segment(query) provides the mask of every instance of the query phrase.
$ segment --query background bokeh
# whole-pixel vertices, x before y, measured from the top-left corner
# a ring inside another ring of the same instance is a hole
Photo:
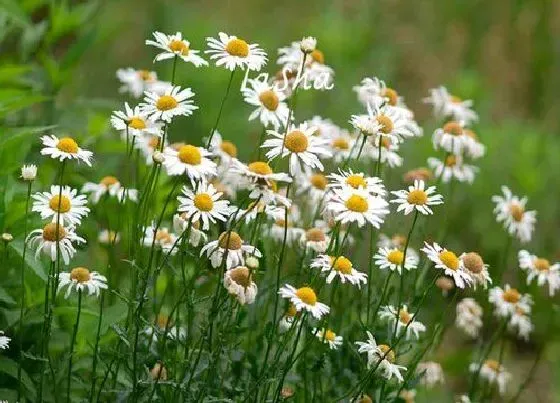
[[[18,29],[2,32],[1,65],[29,65],[34,78],[21,86],[45,100],[28,108],[23,122],[35,126],[58,124],[59,130],[76,133],[108,163],[98,164],[97,177],[114,170],[123,149],[107,122],[111,110],[119,108],[124,98],[119,94],[115,71],[123,67],[155,69],[162,80],[170,77],[171,63],[151,64],[154,52],[143,44],[154,30],[183,33],[195,49],[205,49],[205,38],[223,31],[260,44],[269,54],[268,72],[275,73],[276,49],[306,35],[316,36],[327,63],[335,69],[335,89],[327,92],[308,91],[300,96],[296,118],[300,121],[318,114],[346,127],[349,116],[362,110],[351,89],[365,76],[378,76],[400,92],[425,130],[425,138],[407,144],[403,150],[405,167],[389,173],[389,187],[400,187],[402,174],[408,169],[425,165],[428,157],[434,155],[429,138],[436,124],[421,100],[433,86],[444,85],[461,98],[473,100],[481,121],[474,127],[488,153],[480,163],[480,172],[474,184],[457,186],[448,212],[435,218],[448,227],[452,244],[457,241],[458,249],[481,250],[489,264],[497,263],[507,238],[503,230],[493,219],[491,198],[505,183],[517,194],[529,196],[529,208],[538,210],[538,226],[529,250],[560,261],[560,118],[560,0],[453,0],[398,1],[392,0],[283,1],[279,2],[248,0],[226,1],[184,1],[108,0],[97,2],[70,2],[55,14],[41,0],[13,0],[2,2],[0,22],[23,19]],[[558,379],[560,372],[557,326],[547,327],[553,320],[551,301],[536,288],[529,288],[537,294],[536,333],[532,343],[515,345],[508,367],[518,375],[527,370],[537,347],[549,341],[544,361],[523,401],[560,401]],[[199,110],[191,117],[173,126],[172,139],[196,143],[209,133],[230,74],[214,67],[200,69],[180,64],[177,82],[194,89]],[[219,131],[237,144],[242,159],[250,156],[261,131],[257,123],[246,121],[251,109],[235,91],[226,104]],[[453,383],[462,384],[471,345],[459,350],[450,342],[438,354]],[[20,124],[0,114],[7,134]],[[16,164],[3,164],[0,174],[15,177]],[[2,222],[17,235],[18,214]],[[36,155],[38,142],[26,144],[25,157]],[[509,264],[515,269],[514,253],[520,246],[514,244]],[[2,108],[8,101],[3,87],[0,99]],[[14,85],[5,76],[0,78],[0,85]],[[50,21],[42,31],[35,27]],[[517,283],[516,273],[507,280]],[[28,39],[34,35],[44,39]]]

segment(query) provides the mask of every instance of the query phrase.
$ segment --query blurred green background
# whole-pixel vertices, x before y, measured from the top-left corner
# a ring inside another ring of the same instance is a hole
[[[13,182],[22,159],[36,161],[39,132],[30,128],[56,124],[59,131],[74,133],[98,155],[96,174],[83,170],[75,173],[96,180],[116,167],[123,151],[116,134],[109,129],[108,116],[126,100],[119,93],[115,70],[125,67],[155,69],[163,80],[170,78],[171,63],[151,64],[156,51],[143,45],[153,31],[182,32],[194,49],[205,50],[205,38],[223,31],[260,44],[269,54],[268,72],[275,73],[276,49],[306,35],[316,36],[326,61],[335,71],[335,89],[327,92],[309,91],[300,95],[296,117],[299,121],[319,114],[345,127],[351,114],[362,111],[351,87],[367,76],[378,76],[400,92],[425,130],[424,138],[404,145],[405,166],[389,174],[389,188],[401,187],[401,176],[406,170],[425,165],[428,157],[434,155],[429,137],[436,126],[427,107],[420,102],[430,88],[443,84],[462,99],[473,99],[481,120],[474,128],[487,149],[487,154],[480,162],[480,173],[473,185],[458,185],[447,213],[438,217],[448,225],[451,244],[465,250],[480,250],[490,264],[497,263],[506,238],[503,229],[493,221],[491,195],[499,193],[501,184],[507,184],[516,194],[529,196],[529,208],[538,210],[538,222],[535,238],[526,248],[551,259],[560,259],[560,202],[560,0],[475,0],[369,1],[361,0],[264,2],[248,0],[226,1],[169,1],[124,0],[47,2],[40,0],[0,0],[0,87],[0,158],[3,191]],[[178,84],[194,89],[199,110],[190,118],[173,125],[171,138],[196,143],[210,131],[228,80],[228,72],[214,67],[195,69],[192,65],[178,64]],[[226,104],[219,131],[237,144],[242,159],[250,157],[261,130],[257,122],[246,122],[251,109],[235,91]],[[558,335],[545,326],[551,319],[551,301],[536,288],[530,288],[537,296],[535,319],[537,329],[533,341],[509,352],[521,364],[505,363],[520,378],[527,369],[537,346]],[[547,347],[546,358],[523,401],[560,401],[558,350],[556,341]],[[457,347],[443,348],[437,358],[444,362],[451,383],[463,376],[470,357]],[[22,126],[29,129],[16,154],[8,148]],[[18,234],[18,214],[3,221],[4,228]],[[513,253],[508,263],[516,269]]]

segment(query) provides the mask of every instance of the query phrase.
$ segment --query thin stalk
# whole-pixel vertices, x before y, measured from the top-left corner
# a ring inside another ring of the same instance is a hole
[[[70,403],[70,390],[72,367],[72,361],[74,349],[74,345],[76,340],[77,333],[79,325],[82,303],[82,290],[78,288],[78,303],[77,314],[71,341],[69,359],[69,365],[67,377],[66,398],[67,403]]]
[[[213,127],[210,135],[207,141],[206,148],[209,148],[210,145],[216,130],[217,130],[221,117],[226,100],[230,91],[231,86],[232,84],[235,71],[235,68],[231,73],[227,87],[226,91],[223,98],[222,99],[220,107],[217,118]]]
[[[96,340],[94,350],[92,368],[92,377],[90,393],[89,398],[89,403],[93,402],[94,393],[97,379],[97,373],[96,373],[98,357],[99,345],[101,329],[102,320],[103,316],[104,294],[102,291],[100,299],[99,316],[97,330]]]

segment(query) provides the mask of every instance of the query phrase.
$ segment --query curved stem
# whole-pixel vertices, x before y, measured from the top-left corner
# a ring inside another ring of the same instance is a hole
[[[218,115],[215,123],[213,127],[210,135],[207,141],[206,148],[209,148],[210,145],[216,130],[217,130],[221,117],[225,103],[226,100],[230,91],[235,71],[235,68],[231,73],[227,87],[226,91],[223,98],[222,99]]]

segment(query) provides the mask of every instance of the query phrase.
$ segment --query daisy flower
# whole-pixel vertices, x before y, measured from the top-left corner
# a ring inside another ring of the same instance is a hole
[[[239,266],[228,270],[227,269],[224,275],[223,283],[229,294],[234,296],[241,305],[250,304],[254,302],[258,289],[256,284],[252,280],[251,272],[247,267]]]
[[[368,369],[372,368],[377,366],[377,370],[385,379],[390,380],[394,375],[398,381],[403,382],[404,380],[400,371],[406,371],[406,367],[395,364],[396,356],[395,351],[385,344],[377,344],[376,341],[371,332],[367,331],[368,339],[366,342],[355,342],[358,347],[358,353],[367,353],[367,365]]]
[[[522,242],[527,242],[531,240],[532,233],[536,222],[536,211],[526,211],[527,197],[520,198],[514,196],[508,187],[502,185],[503,196],[499,195],[492,196],[492,200],[496,205],[494,210],[497,222],[503,222],[504,226],[510,235],[514,235]]]
[[[124,188],[115,176],[104,176],[99,183],[86,182],[82,188],[82,192],[87,193],[91,193],[91,201],[96,205],[106,193],[110,196],[117,197],[118,201],[122,203],[128,199],[134,202],[138,202],[138,191],[135,189]]]
[[[518,252],[519,267],[527,273],[527,282],[528,286],[536,277],[538,286],[542,286],[548,283],[549,295],[552,297],[560,286],[560,263],[550,264],[549,260],[530,254],[527,250],[522,250]]]
[[[249,117],[249,121],[259,118],[262,124],[266,127],[273,126],[276,131],[281,127],[286,125],[288,121],[289,109],[285,101],[286,95],[274,86],[269,84],[265,81],[258,79],[249,79],[247,88],[242,91],[245,102],[256,107]]]
[[[79,161],[81,160],[89,166],[91,166],[91,160],[93,156],[92,152],[83,149],[79,147],[77,142],[73,138],[69,137],[58,138],[53,135],[49,136],[42,136],[41,139],[44,147],[41,150],[41,155],[49,155],[52,159],[57,159],[61,161],[75,159]]]
[[[311,250],[318,253],[324,253],[327,249],[330,242],[330,237],[326,235],[324,231],[320,228],[315,227],[309,229],[301,236],[300,241],[301,245],[307,250]]]
[[[421,384],[431,388],[436,385],[444,383],[444,375],[443,370],[440,364],[436,362],[430,361],[420,362],[417,367],[416,372],[421,375],[420,382]]]
[[[246,165],[239,161],[236,161],[232,167],[232,171],[249,179],[250,182],[270,186],[277,181],[288,182],[292,182],[291,178],[288,174],[282,173],[274,173],[272,169],[268,163],[263,161],[255,161]]]
[[[65,294],[65,298],[68,298],[72,290],[79,291],[87,291],[89,295],[99,296],[101,289],[107,289],[107,278],[97,272],[90,272],[87,268],[81,267],[77,267],[68,272],[61,272],[59,278],[60,282],[59,283],[57,293],[63,288],[67,286],[67,290]]]
[[[326,209],[334,213],[334,220],[343,224],[355,222],[360,227],[367,223],[378,229],[384,221],[384,216],[390,212],[387,208],[388,204],[382,197],[372,195],[365,189],[361,188],[357,189],[349,188],[334,189],[334,197],[326,203]]]
[[[177,57],[186,62],[192,63],[196,67],[204,66],[209,64],[202,58],[198,55],[199,51],[190,48],[190,42],[182,38],[182,33],[178,32],[172,35],[168,35],[157,31],[152,34],[155,40],[146,40],[146,45],[154,46],[163,51],[155,56],[154,62],[170,59]]]
[[[393,89],[386,86],[385,82],[375,77],[368,78],[363,79],[359,85],[353,87],[353,91],[357,93],[358,100],[365,106],[377,103],[384,102],[392,106],[398,106],[400,98],[397,92]]]
[[[196,94],[189,88],[182,89],[178,86],[174,86],[166,89],[164,94],[158,94],[154,92],[147,91],[145,94],[144,102],[140,104],[140,111],[154,121],[159,120],[169,123],[176,116],[191,116],[194,110],[198,109],[191,98]]]
[[[473,130],[467,129],[465,127],[464,132],[465,136],[466,136],[464,140],[465,144],[464,150],[468,156],[474,159],[477,159],[484,156],[486,150],[484,144],[480,143],[476,134]]]
[[[336,163],[340,163],[344,162],[349,159],[354,149],[355,139],[348,134],[350,133],[340,130],[335,137],[329,139],[330,152],[331,152],[333,161]]]
[[[179,147],[177,151],[168,146],[164,151],[165,159],[163,163],[167,171],[168,175],[173,176],[186,174],[192,181],[203,180],[207,180],[211,177],[217,175],[216,164],[210,160],[210,153],[204,148],[186,144]]]
[[[329,313],[330,309],[328,306],[318,301],[317,295],[312,288],[305,286],[297,289],[289,284],[285,284],[278,292],[282,298],[289,299],[294,306],[297,312],[304,310],[312,314],[313,318],[320,319],[324,315]]]
[[[327,139],[332,139],[338,137],[341,133],[347,133],[347,131],[342,129],[336,125],[329,119],[324,118],[316,115],[312,118],[305,121],[308,127],[313,127],[315,130],[313,135]]]
[[[233,159],[236,159],[238,152],[237,147],[234,143],[230,141],[224,140],[219,132],[215,131],[209,146],[209,150],[211,154],[220,158],[220,165],[224,167],[225,169],[229,169]]]
[[[9,343],[11,340],[12,339],[4,335],[5,334],[4,331],[0,331],[0,350],[5,350],[9,348]]]
[[[388,138],[393,142],[398,143],[407,138],[413,137],[417,135],[415,131],[410,127],[403,115],[394,108],[379,103],[377,104],[368,104],[367,111],[367,115],[352,115],[349,122],[353,127],[361,133],[367,136],[377,135]]]
[[[489,273],[487,264],[485,264],[482,258],[478,253],[474,252],[462,253],[459,258],[465,268],[471,276],[473,281],[472,284],[475,290],[477,285],[482,285],[487,290],[488,284],[492,283]]]
[[[41,252],[48,256],[53,262],[57,260],[57,248],[65,264],[68,265],[71,258],[75,255],[76,251],[73,245],[73,241],[78,244],[87,242],[83,238],[79,237],[74,231],[74,227],[68,227],[64,228],[62,225],[58,226],[58,232],[56,222],[47,223],[42,229],[31,231],[27,238],[30,247],[36,247],[36,259]]]
[[[528,341],[531,332],[533,331],[534,327],[528,314],[528,312],[524,311],[521,307],[517,307],[517,308],[510,318],[507,325],[509,331],[515,333],[517,337]]]
[[[37,175],[37,166],[33,164],[29,164],[31,165],[23,165],[21,169],[21,175],[20,177],[25,181],[34,181]]]
[[[140,136],[145,135],[160,136],[162,135],[161,124],[151,121],[148,117],[146,113],[142,112],[139,106],[135,106],[132,110],[128,103],[124,103],[125,108],[124,112],[119,110],[117,111],[113,111],[111,118],[111,125],[117,130],[123,133],[124,137],[128,133],[129,136]]]
[[[443,196],[436,193],[436,186],[431,186],[425,189],[425,182],[422,180],[415,180],[413,185],[410,185],[407,190],[392,191],[391,193],[397,197],[389,202],[398,204],[397,212],[404,211],[405,216],[415,210],[426,215],[433,214],[432,209],[428,206],[443,204]]]
[[[194,247],[198,247],[202,243],[207,242],[207,236],[204,232],[200,230],[200,221],[192,221],[186,218],[186,213],[181,214],[175,214],[173,217],[173,225],[174,231],[178,234],[183,234],[184,231],[186,231],[190,224],[190,229],[188,241],[190,245]]]
[[[329,188],[338,189],[352,189],[357,190],[361,189],[365,190],[372,195],[383,196],[386,194],[385,186],[380,178],[376,177],[368,177],[362,172],[353,172],[352,169],[345,170],[339,169],[337,173],[328,174],[327,178],[331,180],[328,186]]]
[[[473,280],[472,276],[465,268],[463,260],[459,259],[455,253],[442,247],[434,242],[432,246],[425,242],[425,247],[421,249],[434,264],[435,268],[444,270],[444,274],[453,278],[457,287],[462,288],[472,284]]]
[[[283,333],[289,330],[293,324],[294,323],[295,317],[298,312],[295,307],[294,304],[290,303],[287,309],[281,319],[279,323],[279,328],[281,333]]]
[[[435,150],[441,148],[450,153],[457,155],[461,154],[468,138],[465,133],[462,122],[451,121],[448,122],[441,128],[436,129],[433,135],[432,140]]]
[[[244,255],[250,255],[258,257],[262,257],[261,252],[253,246],[245,244],[237,232],[233,231],[226,231],[221,233],[217,240],[208,243],[201,249],[200,256],[205,254],[210,260],[212,267],[216,268],[220,266],[224,260],[224,254],[226,257],[225,261],[226,265],[226,269],[230,269],[234,267],[245,265],[245,259]]]
[[[379,136],[372,136],[368,139],[366,153],[373,161],[378,161],[392,168],[401,166],[403,161],[402,157],[398,155],[399,145],[387,137]],[[379,141],[381,141],[381,147],[379,147]]]
[[[430,169],[424,167],[420,167],[406,172],[403,176],[403,180],[405,183],[412,184],[417,180],[421,180],[427,182],[433,178],[433,175]]]
[[[266,53],[260,48],[258,44],[248,44],[245,40],[220,32],[217,39],[211,37],[207,37],[207,44],[210,49],[206,50],[205,53],[210,54],[210,59],[215,60],[216,66],[223,66],[228,70],[233,71],[237,68],[258,71],[265,65],[267,60]]]
[[[475,175],[477,171],[477,167],[463,163],[463,159],[460,155],[448,154],[443,161],[437,158],[428,158],[427,162],[434,172],[434,176],[441,179],[443,183],[447,183],[454,179],[460,182],[472,183],[475,179]]]
[[[387,321],[392,329],[397,321],[397,334],[399,334],[406,330],[406,334],[405,338],[408,340],[412,338],[419,339],[420,333],[426,331],[425,325],[412,318],[415,316],[409,312],[406,305],[404,305],[400,308],[397,313],[397,309],[391,305],[381,307],[379,314],[380,319]]]
[[[52,185],[49,192],[38,192],[31,197],[34,199],[32,211],[40,213],[42,219],[47,219],[52,216],[52,222],[57,222],[58,217],[61,225],[68,223],[72,225],[79,225],[83,217],[87,216],[90,210],[87,206],[87,197],[84,195],[78,195],[77,190],[67,186],[61,187],[56,185]]]
[[[424,98],[424,102],[433,106],[434,114],[437,118],[442,118],[449,117],[459,121],[463,121],[467,123],[477,122],[479,116],[471,109],[474,101],[468,100],[462,100],[458,97],[450,94],[446,88],[441,86],[430,90],[430,97]]]
[[[330,329],[323,328],[319,329],[313,328],[312,332],[316,337],[324,343],[328,345],[331,350],[335,350],[343,344],[343,337],[339,336]]]
[[[323,173],[313,173],[310,175],[301,175],[298,179],[298,186],[295,193],[298,195],[306,194],[305,200],[307,200],[309,205],[313,208],[313,211],[317,211],[325,198],[328,190],[328,179]]]
[[[418,256],[414,253],[410,253],[411,251],[407,249],[407,255],[405,260],[404,252],[400,248],[394,247],[379,247],[377,254],[373,255],[374,263],[382,270],[388,269],[392,271],[398,271],[399,275],[402,274],[403,260],[404,262],[404,268],[409,271],[417,268],[418,262]]]
[[[396,249],[400,250],[404,250],[406,243],[407,238],[405,235],[396,233],[391,238],[384,234],[380,234],[377,243],[377,248],[386,248],[390,250]],[[419,258],[418,252],[409,245],[407,249],[407,260],[409,256],[418,262]]]
[[[329,284],[338,276],[342,284],[347,282],[360,288],[362,283],[367,284],[367,275],[355,269],[352,263],[349,259],[342,255],[337,257],[326,255],[320,255],[311,261],[310,267],[319,269],[323,272],[328,273],[325,281]]]
[[[154,222],[148,227],[146,227],[144,232],[143,243],[145,247],[151,248],[153,245],[161,249],[165,254],[175,255],[177,252],[177,236],[169,231],[169,229],[165,227],[158,228],[157,231]]]
[[[222,193],[217,191],[213,185],[202,182],[194,192],[185,186],[182,189],[182,196],[177,197],[179,204],[177,211],[186,213],[186,219],[191,219],[195,221],[202,220],[202,230],[208,230],[210,222],[215,224],[217,220],[225,222],[230,213],[229,200],[220,200]]]
[[[131,94],[134,98],[140,98],[157,80],[157,73],[153,71],[143,70],[137,70],[133,68],[127,68],[123,69],[118,69],[116,73],[117,78],[123,85],[119,88],[119,92]]]
[[[456,316],[455,325],[469,336],[472,338],[477,338],[483,325],[483,311],[481,306],[472,298],[465,298],[456,304]]]
[[[298,127],[293,129],[286,134],[282,134],[273,130],[266,131],[272,138],[265,140],[261,147],[270,149],[265,153],[269,161],[274,159],[280,155],[280,158],[289,157],[289,167],[291,175],[297,175],[305,172],[309,173],[310,170],[315,168],[322,171],[324,168],[319,158],[320,156],[327,157],[331,155],[327,147],[326,141],[313,135],[314,129],[303,123]]]
[[[511,374],[505,371],[504,367],[496,360],[489,359],[481,363],[470,363],[469,370],[474,373],[479,372],[481,378],[491,385],[497,385],[498,387],[499,394],[502,395],[505,393],[506,386],[511,377]]]
[[[152,339],[152,343],[158,343],[158,335],[161,336],[165,335],[168,339],[173,340],[181,340],[181,341],[186,339],[186,329],[182,327],[173,326],[171,321],[168,316],[163,314],[158,314],[152,325],[147,327],[143,332]]]
[[[494,305],[495,313],[498,317],[508,317],[514,314],[519,309],[521,309],[527,313],[531,312],[531,306],[533,303],[531,295],[527,294],[521,294],[517,289],[513,288],[506,284],[504,289],[497,287],[493,287],[489,292],[489,301]]]
[[[285,220],[286,219],[285,208],[283,207],[274,208],[269,215],[275,220],[270,229],[270,236],[277,241],[282,242],[284,238],[284,234],[286,234],[286,242],[291,245],[299,242],[304,233],[304,229],[297,226],[300,221],[300,215],[299,211],[295,205],[293,205],[288,209],[287,224]]]

